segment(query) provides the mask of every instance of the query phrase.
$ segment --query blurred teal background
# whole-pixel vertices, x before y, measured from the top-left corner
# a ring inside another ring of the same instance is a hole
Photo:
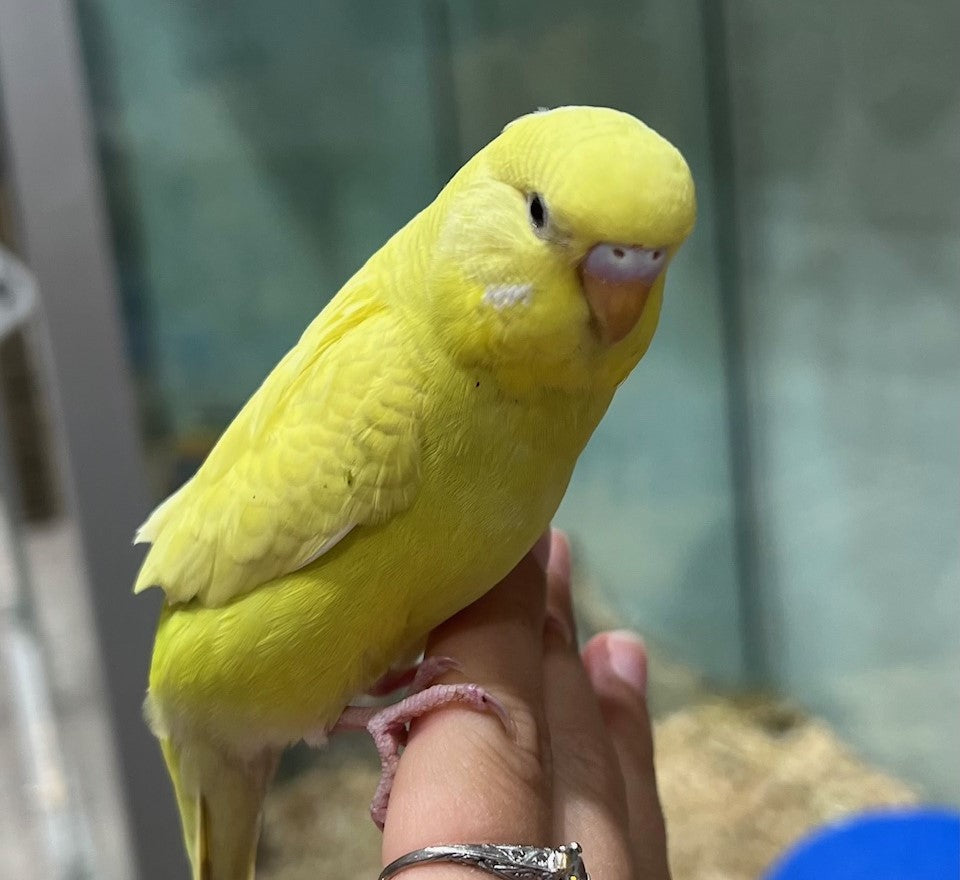
[[[616,106],[644,119],[684,151],[698,184],[700,218],[694,235],[671,270],[662,321],[650,352],[623,388],[583,457],[557,520],[575,539],[584,576],[614,616],[720,687],[770,689],[829,719],[864,756],[915,784],[931,800],[960,803],[960,585],[958,462],[960,441],[960,8],[953,0],[762,3],[757,0],[651,2],[378,2],[77,0],[75,8],[94,141],[109,218],[110,244],[154,500],[184,478],[255,387],[348,276],[512,118],[541,106],[582,103]]]

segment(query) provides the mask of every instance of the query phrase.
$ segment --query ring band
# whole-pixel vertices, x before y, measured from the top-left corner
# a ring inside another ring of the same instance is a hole
[[[387,880],[406,868],[433,862],[446,862],[471,866],[503,880],[590,880],[582,861],[582,849],[578,843],[572,842],[555,849],[525,845],[473,844],[437,845],[416,850],[401,857],[386,866],[379,876],[379,880]]]

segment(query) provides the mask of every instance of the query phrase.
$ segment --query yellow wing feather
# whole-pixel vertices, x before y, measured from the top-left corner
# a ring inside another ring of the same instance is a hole
[[[159,585],[173,604],[196,598],[207,606],[219,606],[273,578],[307,565],[359,525],[381,522],[410,505],[417,491],[420,471],[420,435],[417,382],[406,356],[397,318],[380,303],[344,290],[314,322],[235,418],[196,475],[156,509],[137,533],[137,540],[153,543],[135,583],[135,592]]]

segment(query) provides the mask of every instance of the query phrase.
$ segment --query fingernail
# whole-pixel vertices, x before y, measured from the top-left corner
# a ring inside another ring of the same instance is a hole
[[[607,649],[609,665],[614,675],[642,696],[646,697],[648,678],[648,667],[645,643],[641,637],[629,630],[619,630],[610,634],[607,640]]]

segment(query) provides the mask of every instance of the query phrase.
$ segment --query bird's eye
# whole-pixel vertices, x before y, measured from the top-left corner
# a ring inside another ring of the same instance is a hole
[[[543,231],[547,223],[547,208],[541,196],[537,193],[531,193],[528,197],[528,209],[531,223],[535,231],[539,232]]]

